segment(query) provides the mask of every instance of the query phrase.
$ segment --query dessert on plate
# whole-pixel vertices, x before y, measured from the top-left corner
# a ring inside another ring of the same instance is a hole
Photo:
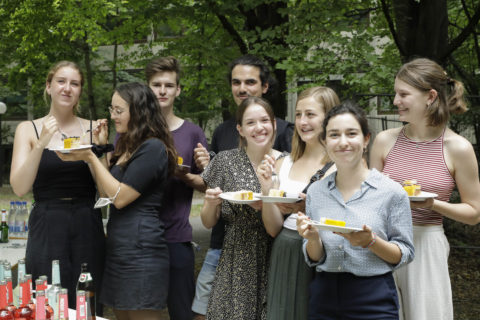
[[[346,226],[346,222],[344,221],[331,219],[323,217],[320,219],[320,223],[322,223],[326,225],[330,225],[344,227]]]
[[[421,187],[417,182],[417,181],[412,179],[410,180],[405,180],[402,185],[403,185],[404,190],[407,192],[408,196],[418,196],[421,192]]]
[[[268,196],[273,197],[286,197],[286,192],[281,190],[275,189],[270,189],[269,192]]]
[[[76,148],[80,146],[80,137],[76,136],[74,136],[66,138],[63,140],[64,144],[64,149],[67,149]]]
[[[233,199],[236,200],[253,200],[253,192],[249,190],[239,190],[241,191],[233,192],[232,195]]]

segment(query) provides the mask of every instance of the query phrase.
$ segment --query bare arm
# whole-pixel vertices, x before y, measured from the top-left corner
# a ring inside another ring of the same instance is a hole
[[[53,135],[58,129],[57,122],[53,116],[45,117],[42,130],[39,139],[36,138],[33,126],[31,122],[23,122],[18,125],[15,134],[12,159],[10,177],[10,183],[14,192],[19,196],[25,195],[32,187],[37,174],[39,165],[43,152]]]
[[[306,247],[306,249],[308,256],[313,262],[317,262],[321,260],[325,255],[325,250],[321,239],[318,232],[317,228],[312,226],[309,222],[310,218],[299,211],[297,219],[297,230],[300,235],[304,238],[308,240]]]
[[[396,128],[398,129],[393,129],[385,131],[380,132],[376,137],[371,148],[370,152],[369,167],[377,169],[380,172],[382,172],[384,167],[384,162],[386,157],[394,145],[400,129]]]
[[[384,240],[377,236],[373,233],[371,228],[365,225],[363,227],[363,231],[354,232],[349,234],[337,233],[339,235],[345,238],[350,242],[352,246],[359,246],[366,247],[371,244],[368,248],[370,250],[380,258],[385,261],[391,264],[397,264],[401,261],[402,253],[399,247],[395,244],[388,241]],[[372,242],[373,238],[376,241]]]
[[[220,217],[221,204],[222,200],[218,197],[223,191],[218,187],[214,189],[206,189],[205,196],[204,205],[201,212],[201,219],[204,226],[209,229],[216,225]]]
[[[283,215],[278,207],[273,203],[268,203],[262,202],[262,220],[266,230],[269,235],[273,237],[276,237],[283,227],[284,219]],[[257,168],[257,176],[260,182],[263,195],[268,195],[269,190],[272,186],[272,174],[274,169],[275,161],[273,158],[266,154],[261,164]]]
[[[431,204],[431,209],[447,217],[460,222],[472,225],[480,223],[480,186],[477,160],[472,145],[465,139],[455,134],[445,145],[446,151],[446,161],[452,163],[454,171],[453,172],[454,178],[461,197],[461,203],[451,203],[435,199]]]

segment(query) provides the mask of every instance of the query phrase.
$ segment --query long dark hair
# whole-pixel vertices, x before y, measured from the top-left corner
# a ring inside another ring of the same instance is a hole
[[[127,132],[121,134],[116,146],[111,163],[115,163],[122,154],[126,154],[128,159],[143,142],[151,138],[159,138],[164,144],[167,152],[168,160],[168,169],[169,175],[173,174],[175,169],[177,156],[174,145],[173,139],[168,128],[166,121],[162,114],[156,97],[152,90],[145,84],[137,83],[128,83],[119,86],[115,91],[119,94],[122,99],[126,101],[129,107],[130,118],[127,127]]]

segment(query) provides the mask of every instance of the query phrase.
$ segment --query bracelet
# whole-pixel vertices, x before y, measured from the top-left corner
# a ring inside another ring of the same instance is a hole
[[[106,153],[110,152],[114,150],[114,148],[113,144],[98,145],[94,144],[93,144],[91,150],[92,148],[93,153],[99,158]]]
[[[364,248],[369,248],[375,244],[376,242],[376,233],[372,231],[372,236],[373,234],[372,240],[365,246],[362,247]]]

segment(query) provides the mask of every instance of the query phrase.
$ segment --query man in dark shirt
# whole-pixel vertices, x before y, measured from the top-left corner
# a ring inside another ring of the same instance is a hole
[[[266,64],[254,55],[245,55],[234,60],[230,66],[230,80],[233,98],[237,106],[245,99],[250,96],[257,96],[261,97],[267,93],[270,87],[270,72]],[[210,246],[205,258],[203,266],[197,279],[195,298],[191,309],[197,314],[195,319],[203,319],[206,313],[208,300],[222,248],[225,230],[225,224],[221,217],[212,230]],[[195,161],[198,167],[202,169],[207,166],[212,156],[221,151],[238,148],[239,142],[238,140],[239,136],[236,126],[236,120],[233,118],[222,122],[215,130],[213,134],[210,154],[202,144],[198,144],[194,151],[195,153]],[[286,151],[290,152],[294,125],[282,119],[276,118],[276,139],[274,143],[273,148],[279,151]]]

